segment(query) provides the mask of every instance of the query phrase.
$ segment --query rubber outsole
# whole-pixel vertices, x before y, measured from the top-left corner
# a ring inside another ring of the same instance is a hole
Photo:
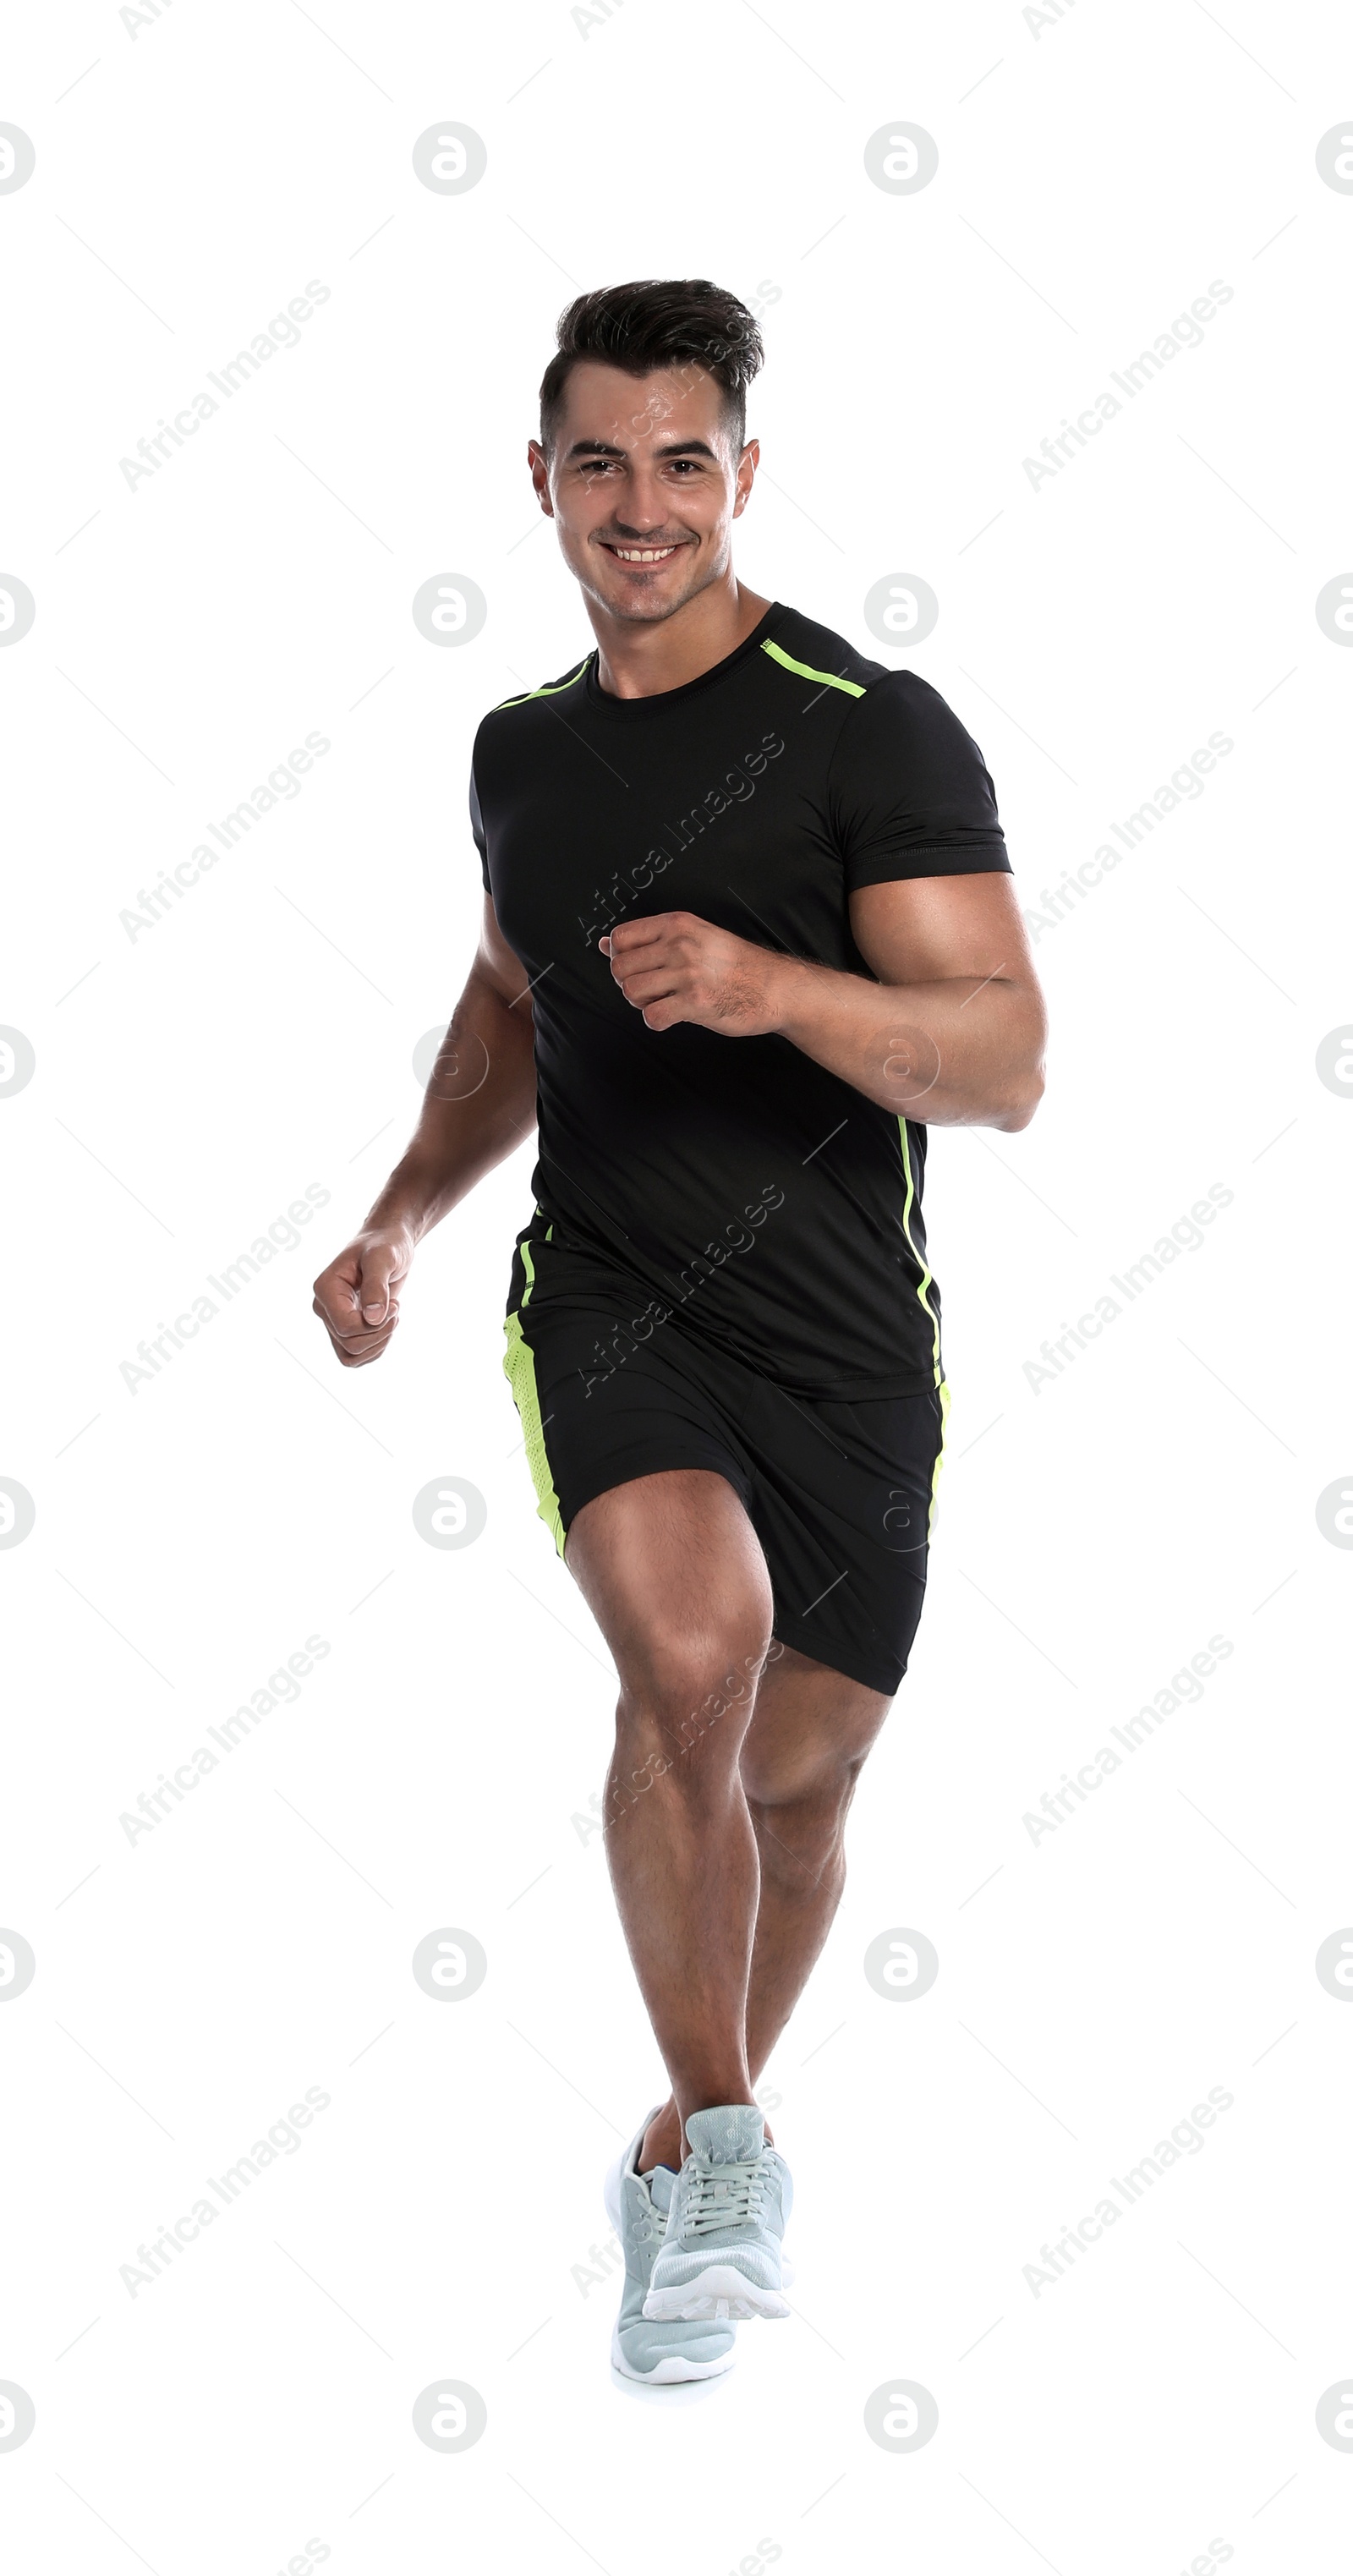
[[[736,2352],[732,2349],[722,2358],[706,2363],[690,2362],[675,2354],[664,2355],[654,2368],[644,2371],[634,2368],[623,2355],[618,2330],[613,2333],[611,2352],[612,2365],[625,2376],[640,2383],[653,2385],[674,2384],[684,2381],[701,2380],[723,2374],[735,2366]]]
[[[650,2289],[641,2313],[650,2321],[722,2321],[737,2322],[788,2317],[792,2311],[778,2291],[761,2286],[732,2264],[713,2264],[686,2282],[666,2288]]]

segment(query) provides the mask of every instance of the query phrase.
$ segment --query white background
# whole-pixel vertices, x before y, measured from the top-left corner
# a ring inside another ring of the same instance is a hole
[[[35,175],[1,202],[9,452],[3,566],[33,592],[36,623],[1,659],[11,872],[1,1018],[33,1044],[35,1077],[6,1100],[10,1401],[1,1469],[35,1498],[33,1534],[0,1559],[11,1648],[1,1919],[33,1946],[37,1974],[5,2007],[7,2263],[0,2374],[33,2397],[36,2429],[0,2466],[15,2571],[266,2576],[321,2544],[335,2573],[460,2566],[690,2576],[882,2566],[1171,2576],[1229,2546],[1237,2576],[1335,2563],[1353,2464],[1316,2432],[1316,2402],[1351,2366],[1345,2063],[1353,2017],[1314,1975],[1317,1944],[1353,1919],[1340,1615],[1353,1566],[1316,1525],[1316,1497],[1346,1476],[1347,1101],[1316,1078],[1316,1046],[1350,1011],[1342,770],[1352,658],[1319,630],[1315,594],[1347,568],[1349,198],[1319,178],[1315,145],[1353,104],[1347,30],[1319,8],[968,5],[453,8],[179,0],[159,17],[69,0],[12,17],[2,114],[34,139]],[[481,884],[464,814],[469,744],[488,705],[571,667],[591,641],[523,461],[556,312],[580,284],[707,273],[763,307],[769,359],[750,406],[766,469],[739,532],[744,577],[937,685],[982,745],[1029,909],[1218,729],[1234,744],[1205,787],[1037,942],[1055,1027],[1047,1101],[1024,1135],[933,1132],[927,1207],[955,1398],[928,1604],[910,1675],[861,1788],[838,1927],[763,2087],[797,2181],[795,2318],[742,2330],[737,2371],[696,2392],[635,2391],[612,2378],[601,2168],[664,2088],[588,1820],[607,1760],[613,1682],[606,1652],[536,1513],[499,1354],[510,1244],[531,1211],[529,1154],[504,1165],[423,1251],[395,1346],[377,1371],[340,1376],[309,1308],[310,1280],[360,1218],[416,1115],[413,1046],[451,1011],[476,935]],[[135,940],[118,919],[313,729],[331,742],[301,790]],[[1021,1819],[1217,1633],[1234,1647],[1204,1692],[1036,1844]],[[315,278],[331,291],[300,337],[134,490],[118,464]],[[1035,490],[1022,464],[1218,278],[1232,301],[1091,446]],[[134,1843],[118,1821],[313,1634],[331,1648],[290,1703]],[[1096,1342],[1035,1391],[1024,1366],[1216,1182],[1234,1203]],[[300,2142],[134,2297],[119,2273],[312,2086],[331,2096]],[[1034,2294],[1024,2268],[1217,2086],[1233,2105],[1064,2276]],[[133,1392],[120,1367],[312,1183],[329,1202],[227,1307]],[[442,1925],[472,1930],[490,1962],[478,1994],[441,2006],[411,1976],[414,1943]],[[869,638],[864,593],[894,571],[932,584],[940,623],[911,654]],[[470,576],[489,603],[476,640],[436,650],[412,624],[414,590],[442,571]],[[419,2443],[410,2409],[440,2373],[482,2392],[488,2431],[456,2457]],[[872,184],[863,146],[889,117],[934,134],[939,175],[911,197]],[[865,2400],[899,2375],[934,2392],[939,2432],[905,2457],[868,2438]],[[484,137],[487,175],[458,197],[419,184],[413,141],[447,117]],[[934,1941],[940,1977],[912,2004],[870,1989],[864,1948],[897,1925]],[[483,1538],[443,1553],[417,1535],[413,1495],[451,1474],[487,1498]]]

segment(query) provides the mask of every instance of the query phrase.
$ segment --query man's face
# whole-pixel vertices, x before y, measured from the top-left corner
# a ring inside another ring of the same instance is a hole
[[[534,487],[557,524],[566,563],[592,600],[614,618],[641,623],[661,622],[727,571],[732,525],[748,499],[759,452],[754,441],[739,452],[727,425],[723,388],[703,370],[687,364],[638,378],[603,362],[579,361],[568,378],[551,460],[533,440],[530,451]]]

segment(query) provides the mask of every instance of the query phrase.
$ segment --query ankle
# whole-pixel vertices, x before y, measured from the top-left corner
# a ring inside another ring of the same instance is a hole
[[[660,2163],[679,2171],[686,2152],[683,2126],[674,2101],[670,2100],[650,2121],[638,2153],[638,2168],[642,2173]],[[774,2141],[769,2121],[762,2115],[766,2145],[773,2145]]]
[[[640,2171],[649,2171],[659,2163],[678,2171],[683,2160],[684,2148],[680,2120],[674,2104],[670,2101],[649,2123],[639,2151],[638,2166]]]

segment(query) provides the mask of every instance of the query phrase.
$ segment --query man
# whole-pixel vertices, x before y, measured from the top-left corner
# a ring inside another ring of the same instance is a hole
[[[791,2188],[752,2091],[826,1936],[843,1886],[842,1830],[858,1773],[900,1682],[919,1617],[947,1394],[919,1203],[927,1124],[1024,1127],[1040,1096],[1043,1019],[990,781],[977,747],[934,689],[736,581],[730,543],[760,459],[743,418],[762,343],[748,310],[707,281],[644,282],[582,295],[562,317],[529,456],[535,490],[582,592],[597,648],[562,676],[507,700],[484,719],[475,742],[469,801],[486,893],[481,942],[408,1149],[355,1240],[316,1282],[316,1306],[346,1367],[384,1352],[417,1241],[539,1120],[536,1206],[512,1262],[505,1359],[542,1515],[606,1637],[621,1681],[605,1840],[624,1931],[673,2091],[644,2121],[607,2185],[628,2268],[612,2358],[636,2378],[692,2378],[728,2368],[738,2318],[787,2314],[781,2241]]]

